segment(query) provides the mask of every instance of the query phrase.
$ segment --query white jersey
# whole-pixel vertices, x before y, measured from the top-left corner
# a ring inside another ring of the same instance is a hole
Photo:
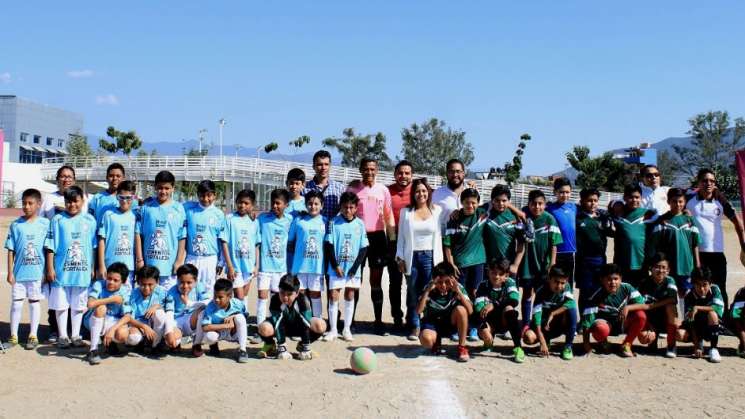
[[[639,183],[642,191],[641,202],[641,207],[646,209],[653,210],[656,212],[655,218],[669,211],[670,209],[667,198],[667,195],[670,187],[666,186],[660,186],[654,189],[646,186],[642,183]]]
[[[697,195],[692,195],[687,202],[686,207],[693,217],[700,234],[701,239],[701,243],[699,247],[699,252],[715,252],[719,253],[724,252],[724,242],[723,231],[721,223],[723,217],[731,218],[735,215],[735,211],[731,204],[724,198],[719,199],[715,198],[711,200],[702,199]]]
[[[445,231],[447,222],[452,212],[463,207],[462,206],[460,200],[460,194],[450,189],[447,185],[443,185],[435,190],[432,195],[432,203],[439,206],[442,210],[441,216],[440,217],[441,231]]]

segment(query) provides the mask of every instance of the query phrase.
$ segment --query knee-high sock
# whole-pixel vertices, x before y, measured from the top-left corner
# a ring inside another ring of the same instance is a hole
[[[567,320],[568,324],[567,326],[567,330],[565,334],[565,347],[571,348],[576,333],[576,329],[578,321],[578,315],[576,309],[570,309],[566,311],[567,315]]]
[[[204,314],[204,310],[202,310],[199,314],[198,316],[195,333],[195,337],[193,343],[194,345],[198,345],[202,343],[203,342],[204,334],[203,328],[202,326],[202,322]]]
[[[336,301],[330,301],[328,309],[329,313],[329,321],[330,333],[337,333],[338,312],[339,302],[338,300]]]
[[[47,311],[48,315],[49,331],[50,334],[59,334],[58,326],[57,321],[57,317],[56,310],[48,309]]]
[[[709,331],[711,348],[717,348],[718,344],[719,329],[719,325],[715,325],[709,325]]]
[[[677,326],[673,324],[674,325],[668,325],[667,328],[667,339],[666,337],[667,345],[667,349],[672,349],[676,347],[676,342]]]
[[[623,342],[624,344],[628,343],[633,345],[633,342],[639,334],[644,327],[646,323],[646,312],[639,310],[630,313],[626,319],[626,336]]]
[[[39,323],[40,325],[41,311],[41,305],[39,301],[29,302],[30,327],[30,336],[37,337],[38,333]]]
[[[360,290],[359,289],[355,289],[354,294],[354,309],[352,313],[351,319],[353,323],[356,315],[356,309],[358,305],[359,301]]]
[[[11,335],[17,337],[22,313],[23,300],[13,300],[11,306],[10,317]]]
[[[80,338],[81,334],[80,334],[82,322],[84,311],[72,310],[71,308],[71,333],[73,338]]]
[[[346,331],[350,330],[351,325],[353,320],[353,317],[355,309],[355,300],[345,300],[344,315],[344,330]]]
[[[203,342],[208,345],[212,345],[218,342],[219,338],[219,334],[218,333],[214,331],[209,331],[211,332],[206,332],[204,333]]]
[[[505,313],[508,326],[513,342],[514,347],[521,347],[521,326],[518,317],[518,310],[511,310]]]
[[[236,335],[238,342],[240,350],[246,351],[247,331],[246,322],[245,317],[241,315],[234,316],[234,322],[236,330]]]
[[[263,299],[259,298],[257,302],[257,312],[256,316],[257,320],[257,326],[261,325],[261,323],[265,321],[266,317],[267,307],[269,299]]]
[[[322,312],[322,301],[320,297],[318,298],[311,298],[311,302],[313,317],[321,318],[323,313]]]
[[[163,337],[166,323],[166,313],[162,310],[157,310],[152,318],[152,327],[155,332],[155,338],[152,343],[152,346],[155,347],[159,344]]]
[[[371,298],[373,305],[375,319],[376,323],[382,321],[382,312],[384,297],[384,293],[381,288],[371,289]]]
[[[68,314],[67,309],[63,310],[55,310],[55,316],[57,320],[58,331],[59,337],[67,338],[68,336],[67,326]]]
[[[99,345],[104,325],[104,318],[98,317],[94,315],[90,317],[91,328],[90,333],[90,350],[93,351],[97,349]]]
[[[530,291],[526,289],[524,293],[528,294],[526,298],[525,295],[521,301],[521,312],[523,321],[523,325],[529,325],[531,320],[532,312],[532,299],[530,295]]]

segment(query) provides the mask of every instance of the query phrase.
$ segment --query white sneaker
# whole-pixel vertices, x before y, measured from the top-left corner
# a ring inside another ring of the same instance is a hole
[[[354,338],[350,330],[346,329],[342,331],[342,339],[345,341],[350,342],[354,340]]]
[[[322,337],[322,341],[327,342],[332,342],[336,339],[338,338],[338,334],[336,331],[332,331],[327,333]]]
[[[291,336],[288,338],[292,341],[299,341],[301,340],[300,336]]]
[[[711,348],[709,352],[709,361],[713,363],[717,363],[721,362],[721,357],[719,353],[717,348]]]
[[[292,354],[289,353],[284,345],[279,345],[278,350],[277,359],[282,360],[288,360],[292,359]]]
[[[665,354],[665,357],[668,358],[676,358],[677,356],[677,352],[675,348],[671,348],[673,349],[668,349]]]

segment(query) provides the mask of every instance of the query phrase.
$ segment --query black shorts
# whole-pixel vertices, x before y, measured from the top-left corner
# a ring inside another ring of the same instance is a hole
[[[646,313],[647,319],[646,328],[653,330],[657,332],[666,332],[667,328],[667,324],[666,311],[664,306],[649,310]]]
[[[478,329],[484,329],[488,326],[490,329],[491,333],[505,333],[508,329],[507,323],[503,321],[504,307],[495,307],[487,316],[485,319],[481,319],[480,315],[478,313],[474,312],[472,324],[479,324]]]
[[[559,317],[556,317],[552,320],[550,329],[546,331],[546,324],[541,324],[541,331],[543,334],[545,339],[548,341],[558,337],[566,334],[568,330],[562,323],[563,319],[563,315]],[[535,332],[537,332],[537,325],[533,322],[531,322],[531,329]]]
[[[386,267],[388,262],[388,242],[387,237],[384,231],[376,231],[374,232],[368,232],[367,235],[369,245],[366,256],[366,263],[368,267],[381,269]]]
[[[457,328],[451,323],[450,315],[446,315],[438,318],[429,318],[425,317],[421,319],[420,326],[421,330],[432,330],[436,332],[438,336],[449,336],[457,332]]]

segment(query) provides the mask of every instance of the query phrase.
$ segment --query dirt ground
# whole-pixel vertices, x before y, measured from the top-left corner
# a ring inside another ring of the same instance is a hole
[[[473,360],[462,365],[450,357],[431,357],[401,336],[379,337],[360,332],[353,343],[337,342],[313,344],[320,357],[309,361],[256,360],[257,345],[249,345],[250,363],[240,365],[234,359],[236,345],[221,343],[223,357],[193,359],[186,355],[154,360],[133,353],[104,359],[102,365],[91,367],[84,360],[86,349],[62,351],[44,344],[32,352],[17,347],[0,356],[0,418],[37,417],[266,417],[432,417],[437,418],[513,416],[522,417],[745,417],[745,398],[741,396],[739,383],[745,360],[735,356],[736,338],[721,337],[722,364],[714,364],[690,358],[690,345],[681,345],[679,358],[671,360],[643,353],[643,348],[636,347],[640,355],[630,360],[613,355],[580,357],[566,363],[555,355],[548,359],[529,356],[521,366],[510,361],[511,341],[497,341],[504,353],[480,353],[476,344],[472,346]],[[745,282],[734,231],[726,231],[730,297]],[[379,368],[367,376],[355,376],[348,367],[351,351],[364,345],[377,352]],[[0,286],[0,336],[5,340],[8,335],[10,288],[5,281],[5,256],[0,265],[3,280]],[[367,323],[373,319],[368,287],[364,287],[357,318]],[[28,331],[26,306],[20,334],[23,343]],[[0,237],[5,237],[10,218],[0,219]],[[46,338],[46,315],[42,315],[41,339]],[[254,313],[255,293],[249,310]]]

